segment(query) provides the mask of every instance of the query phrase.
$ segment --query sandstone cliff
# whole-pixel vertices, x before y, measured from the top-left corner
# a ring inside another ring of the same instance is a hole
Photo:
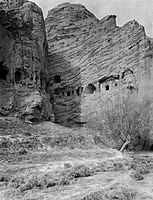
[[[52,107],[49,101],[49,97],[45,91],[45,87],[47,78],[48,48],[46,40],[45,25],[43,17],[42,10],[34,3],[30,2],[26,0],[2,0],[0,3],[0,97],[0,115],[4,116],[9,115],[17,116],[23,118],[34,120],[47,119],[52,118]]]
[[[101,20],[99,20],[83,6],[79,4],[64,3],[49,11],[46,20],[46,29],[49,48],[49,64],[48,68],[50,77],[46,88],[50,93],[54,109],[56,121],[62,123],[72,122],[76,121],[81,123],[86,121],[87,117],[93,109],[97,106],[100,99],[110,98],[116,91],[120,92],[127,91],[134,92],[139,95],[153,95],[152,85],[153,67],[152,69],[153,59],[153,43],[151,38],[147,37],[143,26],[139,25],[135,20],[131,21],[119,28],[116,24],[116,16],[113,15],[107,16]]]

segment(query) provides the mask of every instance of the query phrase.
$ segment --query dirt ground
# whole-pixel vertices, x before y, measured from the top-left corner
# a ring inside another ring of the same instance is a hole
[[[103,142],[95,143],[95,133],[85,129],[74,129],[60,126],[49,122],[33,125],[29,124],[25,124],[14,118],[0,118],[0,200],[117,200],[153,200],[153,152],[143,152],[139,153],[129,152],[120,153],[119,151],[109,148]]]

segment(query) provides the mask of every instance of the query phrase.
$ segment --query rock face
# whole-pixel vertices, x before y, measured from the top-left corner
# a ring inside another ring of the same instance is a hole
[[[50,77],[46,88],[50,93],[55,115],[56,121],[61,123],[76,122],[81,123],[86,121],[87,117],[93,109],[97,106],[100,99],[105,99],[109,98],[117,92],[121,92],[128,91],[141,96],[146,95],[153,96],[153,83],[152,79],[153,73],[153,42],[151,38],[147,37],[143,26],[139,25],[135,20],[131,21],[119,28],[116,24],[116,16],[113,15],[107,16],[101,20],[99,20],[83,6],[79,4],[64,3],[49,11],[46,20],[46,30],[49,49],[49,66],[48,68]]]
[[[48,50],[48,48],[46,40],[45,25],[42,12],[40,8],[35,4],[26,0],[2,0],[0,3],[0,97],[0,115],[4,116],[9,115],[13,115],[33,120],[46,119],[52,118],[53,113],[51,105],[49,101],[49,97],[45,91],[45,87],[47,79]]]

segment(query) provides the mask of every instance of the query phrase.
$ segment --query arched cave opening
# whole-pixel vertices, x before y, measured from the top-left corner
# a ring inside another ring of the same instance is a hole
[[[54,82],[57,83],[61,83],[61,77],[59,75],[55,75],[54,78]]]
[[[96,91],[96,87],[92,84],[88,84],[88,85],[85,89],[85,94],[92,94]]]
[[[123,73],[122,71],[121,79],[122,79],[126,76],[124,75],[133,74],[133,71],[132,70],[128,68],[129,69],[126,69]]]
[[[2,60],[0,63],[0,79],[3,80],[7,81],[7,76],[9,72],[9,71],[6,66],[5,67]]]
[[[76,93],[79,97],[80,94],[80,87],[76,89]]]
[[[16,69],[15,74],[15,83],[19,83],[21,81],[22,77],[22,70],[20,69]]]
[[[109,85],[106,85],[105,88],[107,92],[109,89]]]

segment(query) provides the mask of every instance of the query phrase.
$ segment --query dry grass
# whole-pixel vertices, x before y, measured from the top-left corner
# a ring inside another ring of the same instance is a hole
[[[29,175],[19,176],[12,176],[8,174],[1,174],[0,178],[0,182],[3,182],[11,188],[17,189],[19,192],[23,192],[34,189],[34,188],[37,189],[48,188],[56,186],[63,186],[71,184],[72,182],[79,178],[84,177],[88,177],[94,175],[94,174],[93,170],[85,165],[77,165],[79,166],[72,167],[68,169],[66,169],[62,171],[57,171],[53,173],[44,174],[38,175],[37,174],[28,176]]]
[[[4,131],[0,132],[0,154],[1,158],[0,173],[0,199],[5,200],[57,200],[74,200],[97,199],[111,200],[115,199],[124,200],[131,200],[139,195],[137,187],[146,185],[150,188],[149,193],[152,189],[148,183],[142,183],[151,172],[153,165],[153,157],[147,157],[139,155],[124,155],[115,150],[104,147],[103,142],[96,138],[94,133],[85,129],[72,129],[64,127],[47,122],[33,126],[20,123],[15,123],[11,124],[9,119],[4,127],[6,135],[5,136]],[[137,181],[127,173],[131,171],[138,172],[145,178],[141,181]]]
[[[92,193],[89,195],[81,199],[82,200],[116,200],[114,199],[121,200],[134,200],[134,199],[136,196],[136,191],[129,187],[128,185],[117,183],[117,184],[110,186],[112,187],[107,188],[107,189]]]

